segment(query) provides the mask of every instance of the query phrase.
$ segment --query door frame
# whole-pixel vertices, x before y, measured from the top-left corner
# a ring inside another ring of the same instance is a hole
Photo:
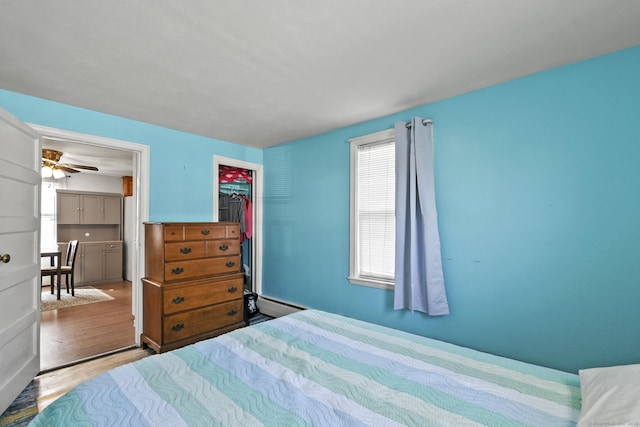
[[[225,165],[254,171],[253,177],[254,187],[252,197],[252,203],[254,212],[252,229],[253,231],[253,237],[251,240],[252,248],[251,252],[253,257],[252,262],[252,270],[254,289],[252,290],[260,295],[262,294],[262,244],[263,186],[263,165],[235,159],[217,155],[213,155],[213,221],[217,222],[219,218],[218,204],[219,200],[219,169],[220,165]]]
[[[133,153],[133,180],[134,214],[133,253],[136,254],[133,264],[132,279],[132,312],[134,316],[134,330],[136,346],[140,347],[140,336],[142,332],[143,307],[142,300],[142,285],[141,279],[144,275],[145,256],[144,237],[144,229],[141,225],[149,219],[149,183],[150,161],[150,146],[142,144],[82,133],[28,123],[28,125],[45,137],[64,139],[74,143],[112,149],[117,149]]]

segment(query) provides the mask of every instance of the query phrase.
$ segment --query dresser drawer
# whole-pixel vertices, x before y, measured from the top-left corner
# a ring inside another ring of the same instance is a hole
[[[164,241],[179,241],[184,240],[184,230],[183,226],[179,225],[174,225],[172,226],[166,226],[164,229]]]
[[[188,225],[184,226],[184,230],[185,240],[202,240],[215,239],[226,238],[226,225],[200,224],[195,224],[193,225]]]
[[[226,225],[226,238],[234,238],[239,239],[240,237],[240,226],[239,224],[236,224],[232,225]]]
[[[230,280],[206,283],[176,289],[166,290],[163,295],[164,314],[169,314],[233,300],[238,299],[243,297],[243,277]]]
[[[206,256],[213,256],[236,255],[240,253],[240,244],[239,240],[236,239],[232,240],[222,240],[210,241],[206,242]]]
[[[165,263],[165,280],[169,281],[178,280],[182,280],[212,275],[239,272],[240,270],[240,255],[222,257],[173,262]]]
[[[243,299],[233,301],[167,316],[164,318],[163,339],[168,342],[188,338],[192,336],[207,332],[243,321]]]
[[[201,258],[205,257],[205,242],[200,241],[198,242],[191,241],[187,242],[165,243],[165,261],[174,261],[190,259]]]

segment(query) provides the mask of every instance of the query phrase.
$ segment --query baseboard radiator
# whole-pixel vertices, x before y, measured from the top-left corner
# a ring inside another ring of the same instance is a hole
[[[259,296],[257,303],[258,308],[260,313],[273,317],[279,317],[307,309],[305,307],[284,301],[269,297]]]

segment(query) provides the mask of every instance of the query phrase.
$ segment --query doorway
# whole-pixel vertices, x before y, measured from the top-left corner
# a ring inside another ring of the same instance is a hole
[[[40,374],[44,373],[125,349],[133,347],[134,343],[133,317],[131,310],[132,285],[130,281],[122,281],[75,287],[75,297],[66,297],[64,288],[62,291],[63,305],[75,301],[77,305],[66,306],[56,309],[52,309],[43,303],[40,315]],[[86,303],[85,298],[93,298],[97,293],[111,300],[101,299],[94,303]],[[47,295],[50,289],[46,286],[42,288],[42,295]]]
[[[129,295],[125,297],[129,308],[125,308],[133,318],[133,335],[131,342],[135,342],[136,347],[140,345],[139,338],[142,327],[142,315],[141,278],[144,273],[143,269],[144,252],[142,223],[148,219],[149,158],[150,146],[53,128],[36,125],[29,125],[45,138],[58,139],[75,144],[79,144],[85,147],[93,147],[103,150],[116,150],[129,153],[133,159],[132,185],[133,195],[124,207],[128,216],[128,228],[125,232],[125,249],[128,253],[124,267],[129,273],[130,281],[115,283],[110,287],[112,292],[121,293],[123,286],[129,286]],[[99,352],[96,356],[104,354],[103,350],[96,350]],[[41,351],[46,352],[45,347]],[[99,346],[95,348],[104,348]]]
[[[214,165],[213,178],[214,197],[213,218],[214,222],[221,221],[237,220],[239,216],[225,213],[225,209],[234,205],[220,203],[227,196],[236,196],[236,206],[247,198],[250,200],[251,220],[244,229],[251,228],[251,237],[243,242],[242,253],[242,263],[245,270],[245,290],[261,294],[262,288],[262,212],[263,190],[263,166],[258,164],[220,156],[214,154],[213,161]],[[221,182],[219,173],[227,167],[242,170],[247,175],[243,177],[241,172],[237,179],[225,180],[231,182]]]

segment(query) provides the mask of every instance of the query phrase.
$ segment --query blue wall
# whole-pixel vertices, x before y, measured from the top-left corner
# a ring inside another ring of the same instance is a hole
[[[264,294],[312,307],[327,310],[515,358],[573,372],[585,367],[640,362],[640,112],[640,46],[508,82],[415,109],[265,150],[264,266]],[[347,281],[349,250],[349,138],[386,129],[415,115],[434,119],[436,186],[443,259],[451,315],[439,318],[392,309],[392,292],[353,285]]]
[[[149,216],[151,221],[211,221],[213,216],[213,155],[219,155],[262,165],[262,150],[250,148],[235,144],[109,115],[7,91],[0,90],[0,106],[25,122],[147,145],[150,145],[150,173]]]
[[[592,366],[639,362],[640,335],[640,127],[636,124],[640,115],[640,46],[520,79],[397,114],[262,151],[14,93],[0,90],[0,106],[27,122],[149,145],[151,149],[150,196],[151,221],[212,220],[212,156],[216,154],[265,165],[264,248],[264,294],[312,307],[332,311],[510,357],[570,371]],[[434,319],[419,313],[392,310],[392,292],[352,285],[347,281],[349,252],[349,147],[346,139],[392,127],[394,122],[416,116],[433,118],[436,147],[436,185],[443,258],[452,315]]]

